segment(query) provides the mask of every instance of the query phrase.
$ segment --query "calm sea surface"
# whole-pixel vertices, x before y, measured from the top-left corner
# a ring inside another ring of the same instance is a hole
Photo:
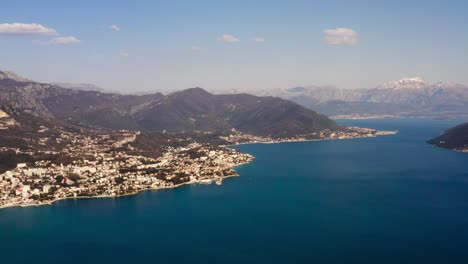
[[[264,145],[245,145],[237,148],[256,156],[255,161],[237,169],[242,176],[226,180],[222,186],[192,185],[170,190],[149,191],[130,197],[61,201],[49,206],[29,208],[11,208],[0,210],[0,263],[282,263],[468,263],[468,153],[459,153],[427,145],[425,141],[454,125],[467,120],[443,121],[424,119],[390,119],[384,120],[341,121],[342,124],[401,131],[398,135],[364,139]]]

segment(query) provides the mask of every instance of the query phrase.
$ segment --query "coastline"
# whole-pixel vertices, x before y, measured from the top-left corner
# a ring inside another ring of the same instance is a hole
[[[275,141],[258,141],[241,143],[237,143],[233,145],[228,145],[228,147],[233,147],[242,145],[259,144],[272,144],[291,143],[312,142],[324,141],[331,140],[350,140],[355,139],[370,138],[374,138],[380,136],[396,135],[399,131],[378,131],[382,133],[383,134],[377,134],[370,136],[363,136],[344,138],[333,138],[313,139],[305,139],[291,140],[287,140],[281,141],[283,140]]]
[[[206,179],[190,181],[171,186],[149,188],[136,191],[130,193],[115,195],[84,196],[78,197],[67,197],[59,198],[46,202],[31,204],[9,204],[0,206],[0,210],[9,208],[18,207],[26,208],[27,207],[36,207],[48,205],[52,205],[54,203],[62,200],[77,199],[90,199],[111,198],[115,198],[136,195],[143,192],[147,191],[151,191],[177,188],[185,185],[196,184],[202,184],[201,181]],[[378,131],[382,134],[377,134],[370,136],[365,136],[345,138],[335,138],[313,139],[305,140],[305,139],[277,141],[269,142],[252,142],[240,143],[233,145],[229,145],[225,147],[233,147],[241,145],[258,144],[273,144],[292,143],[309,142],[313,142],[331,140],[344,140],[348,139],[371,138],[379,136],[393,135],[398,133],[398,131]],[[254,156],[250,161],[246,162],[240,163],[230,168],[234,170],[236,174],[221,177],[217,177],[210,180],[222,179],[222,180],[233,177],[237,177],[241,176],[235,171],[235,168],[240,166],[245,165],[253,161],[255,158]]]
[[[116,198],[136,195],[146,191],[152,191],[168,189],[172,189],[184,186],[185,185],[198,184],[202,184],[200,179],[195,181],[190,181],[171,186],[160,187],[156,187],[144,189],[129,193],[117,195],[108,195],[90,196],[70,197],[58,198],[51,201],[41,203],[33,204],[15,204],[0,206],[0,210],[3,209],[18,207],[26,208],[29,207],[38,207],[42,206],[51,205],[56,202],[64,200],[79,199],[91,199],[112,198]],[[220,178],[224,181],[226,179],[241,176],[236,172],[235,174],[221,177],[214,178],[213,181]],[[233,168],[244,165],[249,163],[243,163],[231,168]]]
[[[330,118],[334,120],[359,120],[378,119],[388,119],[399,118],[397,119],[404,118],[412,118],[410,117],[395,115],[337,115],[335,116],[331,116]]]

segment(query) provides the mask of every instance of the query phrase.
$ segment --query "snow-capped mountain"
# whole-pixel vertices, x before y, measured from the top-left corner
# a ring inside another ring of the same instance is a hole
[[[393,81],[385,83],[377,87],[377,89],[419,89],[424,87],[428,85],[429,84],[425,83],[423,79],[419,77],[415,77],[411,78],[404,78],[398,81]]]
[[[374,116],[378,115],[385,116],[425,116],[448,117],[461,117],[468,116],[468,86],[452,82],[443,82],[429,83],[418,77],[412,78],[404,78],[398,81],[388,82],[371,89],[344,89],[331,86],[317,86],[271,89],[269,90],[244,90],[243,92],[264,96],[272,96],[279,97],[293,101],[299,104],[331,116]]]
[[[431,87],[448,89],[455,88],[468,88],[468,86],[454,82],[445,81],[441,81],[433,83],[429,83],[424,81],[421,77],[414,77],[410,78],[404,78],[398,81],[393,81],[385,83],[376,87],[378,89],[421,89]]]

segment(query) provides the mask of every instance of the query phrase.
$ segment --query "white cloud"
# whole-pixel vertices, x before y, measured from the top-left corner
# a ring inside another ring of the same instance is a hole
[[[125,51],[124,52],[123,50],[119,52],[119,55],[122,57],[129,57],[129,53]]]
[[[347,28],[336,28],[334,29],[327,29],[323,31],[325,35],[324,39],[326,43],[330,44],[331,45],[356,45],[358,41],[358,34],[353,29]]]
[[[52,39],[47,42],[46,43],[46,44],[51,45],[61,45],[76,44],[81,42],[79,39],[73,36],[69,36],[65,37],[57,37]]]
[[[34,44],[47,45],[61,45],[76,44],[81,42],[82,41],[73,36],[70,36],[66,37],[59,37],[53,38],[47,41],[43,41],[35,40],[33,42]]]
[[[54,29],[49,28],[42,26],[44,25],[33,23],[29,24],[21,23],[2,23],[4,24],[0,24],[0,35],[58,35],[57,31]]]
[[[227,43],[234,43],[241,42],[239,41],[241,40],[236,37],[232,35],[228,34],[223,34],[222,36],[218,38],[218,42],[219,41]]]
[[[260,37],[257,37],[253,40],[257,43],[261,43],[265,42],[265,39]]]
[[[193,51],[200,51],[201,49],[201,47],[197,46],[192,46],[191,49]]]
[[[120,31],[121,30],[120,27],[119,27],[116,25],[112,25],[108,27],[111,28],[109,29],[116,31]]]

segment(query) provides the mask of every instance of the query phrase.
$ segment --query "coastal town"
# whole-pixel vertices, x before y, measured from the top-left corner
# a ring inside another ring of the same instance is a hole
[[[11,153],[17,156],[36,157],[24,162],[17,163],[15,167],[0,174],[0,208],[15,206],[28,206],[49,204],[58,200],[72,198],[113,197],[132,194],[151,189],[173,188],[185,184],[222,184],[223,178],[238,176],[233,167],[248,163],[254,159],[252,155],[240,152],[228,146],[251,143],[273,143],[368,137],[391,134],[395,132],[352,127],[336,132],[325,130],[317,133],[290,138],[275,139],[244,134],[234,130],[228,135],[220,135],[217,142],[197,142],[197,138],[183,134],[178,134],[160,143],[161,155],[148,155],[137,142],[144,134],[139,131],[130,131],[126,130],[86,133],[82,130],[66,130],[59,127],[52,128],[41,126],[36,132],[35,136],[28,139],[29,146],[21,148],[1,146],[0,153]],[[204,137],[211,132],[203,132]]]
[[[266,144],[270,144],[290,142],[303,142],[310,141],[329,140],[344,139],[361,138],[381,136],[388,135],[392,135],[397,133],[397,131],[381,131],[373,129],[356,127],[345,127],[344,129],[336,131],[332,131],[327,129],[316,133],[312,133],[304,135],[300,135],[293,137],[275,138],[267,137],[263,137],[238,133],[234,133],[222,138],[233,145],[246,144],[259,143]]]
[[[54,201],[67,198],[94,197],[111,197],[131,194],[150,189],[170,188],[189,183],[209,183],[214,182],[221,184],[223,178],[238,175],[232,168],[251,161],[253,157],[229,148],[217,148],[206,144],[192,143],[184,147],[167,147],[163,156],[155,158],[134,154],[135,150],[130,144],[136,140],[139,132],[122,131],[92,137],[79,134],[62,131],[61,137],[52,140],[59,142],[63,140],[70,142],[60,152],[54,151],[45,151],[50,155],[58,154],[67,156],[72,160],[68,165],[56,164],[47,160],[40,160],[33,163],[19,163],[15,169],[7,171],[0,175],[0,207],[22,206],[48,204]],[[40,144],[47,145],[51,138],[38,138]],[[0,151],[8,151],[11,149],[3,148]],[[33,155],[25,150],[24,154]],[[15,152],[22,152],[16,148]]]

